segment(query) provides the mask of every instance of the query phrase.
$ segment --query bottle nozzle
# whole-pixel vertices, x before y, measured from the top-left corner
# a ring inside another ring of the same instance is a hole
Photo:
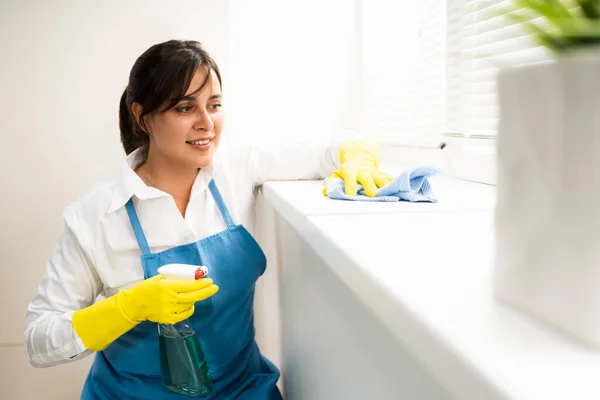
[[[172,280],[195,280],[200,279],[207,275],[208,271],[207,266],[201,266],[185,264],[169,264],[158,268],[158,273],[162,275],[165,279]]]

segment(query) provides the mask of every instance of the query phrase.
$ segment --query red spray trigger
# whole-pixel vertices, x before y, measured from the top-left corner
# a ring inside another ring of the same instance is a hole
[[[198,267],[195,272],[195,278],[196,280],[200,279],[206,275],[207,273],[208,272],[206,267],[202,266],[203,267]]]

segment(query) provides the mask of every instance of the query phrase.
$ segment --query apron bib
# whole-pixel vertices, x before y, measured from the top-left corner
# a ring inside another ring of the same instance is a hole
[[[235,225],[215,183],[211,180],[209,188],[227,226],[226,230],[193,243],[179,246],[157,253],[151,252],[132,200],[127,201],[126,208],[133,230],[142,253],[141,258],[145,279],[157,275],[157,269],[165,264],[178,263],[208,266],[208,276],[220,287],[219,292],[210,298],[195,304],[195,311],[190,320],[206,355],[214,384],[214,390],[206,399],[282,400],[281,395],[276,385],[280,375],[278,369],[268,360],[261,355],[254,338],[253,306],[255,283],[266,269],[266,259],[259,245],[243,226]],[[164,388],[161,379],[157,324],[146,320],[115,341],[104,350],[97,353],[85,383],[81,399],[88,400],[153,400],[190,399]]]

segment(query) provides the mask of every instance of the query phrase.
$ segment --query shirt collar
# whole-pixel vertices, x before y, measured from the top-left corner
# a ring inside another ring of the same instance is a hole
[[[147,186],[141,178],[136,174],[135,169],[142,163],[143,149],[139,148],[134,151],[127,156],[121,170],[116,183],[115,190],[111,204],[108,211],[110,213],[122,207],[134,196],[141,200],[163,197],[169,194],[153,187]],[[195,180],[192,191],[207,187],[214,173],[214,162],[209,166],[202,168]]]

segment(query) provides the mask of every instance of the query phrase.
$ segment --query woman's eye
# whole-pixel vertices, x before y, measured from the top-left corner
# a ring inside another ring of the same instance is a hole
[[[223,106],[219,103],[215,103],[210,106],[211,109],[215,110],[222,107]]]
[[[192,106],[188,105],[184,105],[176,108],[177,112],[182,113],[186,113],[191,111],[192,110]]]

